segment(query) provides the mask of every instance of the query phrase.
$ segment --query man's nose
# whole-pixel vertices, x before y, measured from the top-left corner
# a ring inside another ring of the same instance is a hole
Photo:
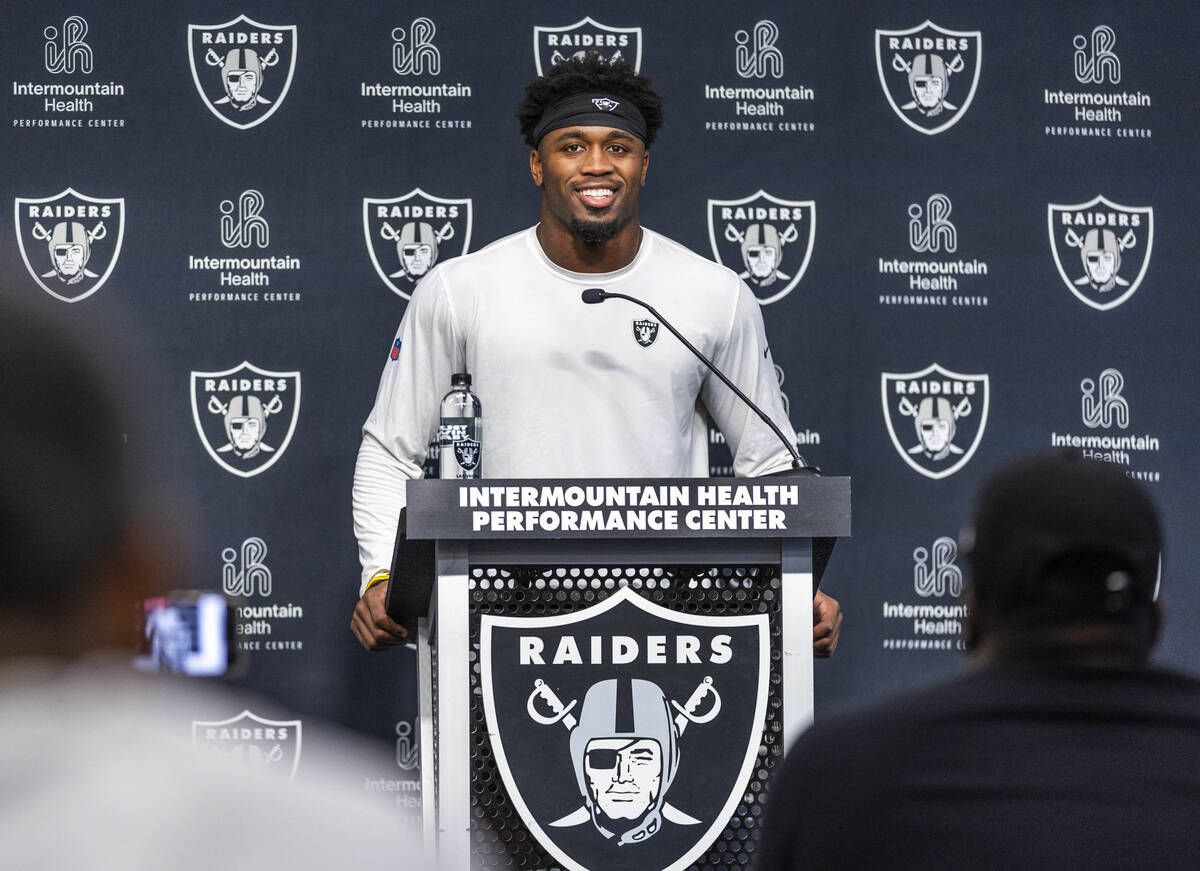
[[[611,154],[602,146],[597,146],[589,148],[582,168],[585,173],[592,174],[605,174],[611,171],[612,167]]]

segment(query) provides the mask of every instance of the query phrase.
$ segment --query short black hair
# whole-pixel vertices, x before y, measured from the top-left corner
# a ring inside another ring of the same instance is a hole
[[[535,149],[537,144],[533,139],[533,131],[547,108],[562,98],[578,93],[601,92],[624,98],[636,106],[646,121],[646,147],[652,144],[663,121],[662,98],[653,88],[650,79],[637,73],[632,65],[623,59],[611,61],[593,51],[582,58],[572,58],[555,65],[544,75],[534,79],[526,86],[524,98],[517,108],[515,115],[519,122],[521,132],[527,144]]]

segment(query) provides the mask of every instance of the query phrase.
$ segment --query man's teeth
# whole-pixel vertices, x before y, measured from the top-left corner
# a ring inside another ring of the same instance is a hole
[[[581,194],[586,197],[595,199],[606,198],[610,198],[614,192],[610,189],[586,189],[581,191]]]

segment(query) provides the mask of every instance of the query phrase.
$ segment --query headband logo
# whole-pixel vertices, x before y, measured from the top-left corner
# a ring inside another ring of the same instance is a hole
[[[606,98],[594,98],[591,102],[601,111],[612,112],[621,104],[619,102]]]

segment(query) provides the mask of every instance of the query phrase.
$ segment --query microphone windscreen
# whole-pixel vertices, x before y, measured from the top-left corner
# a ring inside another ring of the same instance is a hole
[[[603,289],[597,288],[588,288],[583,291],[581,295],[582,301],[587,304],[594,304],[602,302],[606,299],[607,295]]]

